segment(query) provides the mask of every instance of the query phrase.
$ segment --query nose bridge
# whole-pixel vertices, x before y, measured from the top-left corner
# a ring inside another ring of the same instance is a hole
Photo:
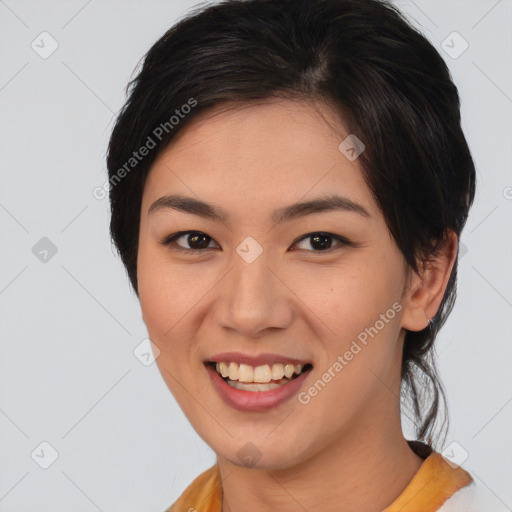
[[[233,267],[229,277],[225,282],[223,293],[224,307],[221,321],[224,325],[244,332],[248,335],[256,335],[259,331],[274,327],[285,327],[290,318],[288,299],[285,288],[276,276],[268,254],[263,252],[254,260],[245,258],[244,255],[235,254],[233,258]]]

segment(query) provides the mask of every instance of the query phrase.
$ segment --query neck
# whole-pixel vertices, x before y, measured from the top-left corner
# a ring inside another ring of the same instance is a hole
[[[266,512],[278,509],[282,512],[300,512],[320,509],[324,512],[381,512],[401,494],[423,463],[423,459],[414,453],[404,438],[399,424],[394,426],[394,435],[380,425],[378,431],[358,430],[358,434],[344,435],[342,442],[333,442],[315,456],[292,467],[276,470],[269,470],[240,467],[219,456],[217,460],[222,480],[223,494],[222,512]]]

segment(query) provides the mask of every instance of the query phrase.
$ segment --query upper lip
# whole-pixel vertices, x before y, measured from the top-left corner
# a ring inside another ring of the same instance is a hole
[[[271,353],[265,353],[257,355],[251,355],[238,352],[224,352],[213,355],[204,362],[235,362],[239,364],[246,364],[252,366],[258,366],[267,364],[270,366],[274,364],[298,364],[305,365],[312,362],[305,360],[297,359],[279,354]]]

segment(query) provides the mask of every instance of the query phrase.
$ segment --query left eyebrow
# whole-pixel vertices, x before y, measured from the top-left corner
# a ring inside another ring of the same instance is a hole
[[[348,198],[337,195],[328,195],[308,201],[297,203],[276,210],[271,214],[271,219],[275,224],[279,224],[312,214],[330,211],[342,211],[355,213],[370,219],[372,218],[371,214],[360,204]],[[148,215],[156,211],[163,209],[173,209],[217,221],[225,222],[229,220],[231,216],[225,209],[194,198],[178,194],[174,194],[161,197],[151,204],[148,210]]]
[[[328,196],[319,197],[312,200],[293,204],[275,211],[272,215],[272,221],[277,224],[288,221],[311,214],[320,213],[330,211],[339,211],[355,213],[370,219],[372,218],[371,214],[360,204],[346,197],[335,195],[326,195]]]

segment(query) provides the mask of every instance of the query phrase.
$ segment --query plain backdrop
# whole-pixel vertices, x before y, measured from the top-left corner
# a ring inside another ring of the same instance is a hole
[[[215,455],[193,430],[166,387],[155,364],[145,365],[141,356],[147,335],[135,295],[131,292],[124,268],[112,249],[108,233],[109,212],[107,199],[95,199],[92,191],[106,180],[105,152],[114,117],[125,101],[124,89],[136,65],[156,40],[197,1],[117,1],[95,0],[49,1],[0,0],[0,224],[1,228],[0,321],[0,512],[164,511],[199,473],[214,464]],[[511,379],[512,347],[512,150],[512,0],[404,0],[396,3],[444,56],[461,95],[463,125],[478,171],[477,197],[462,235],[457,303],[437,342],[440,374],[447,390],[451,427],[447,441],[467,455],[462,466],[512,508],[512,392]]]

